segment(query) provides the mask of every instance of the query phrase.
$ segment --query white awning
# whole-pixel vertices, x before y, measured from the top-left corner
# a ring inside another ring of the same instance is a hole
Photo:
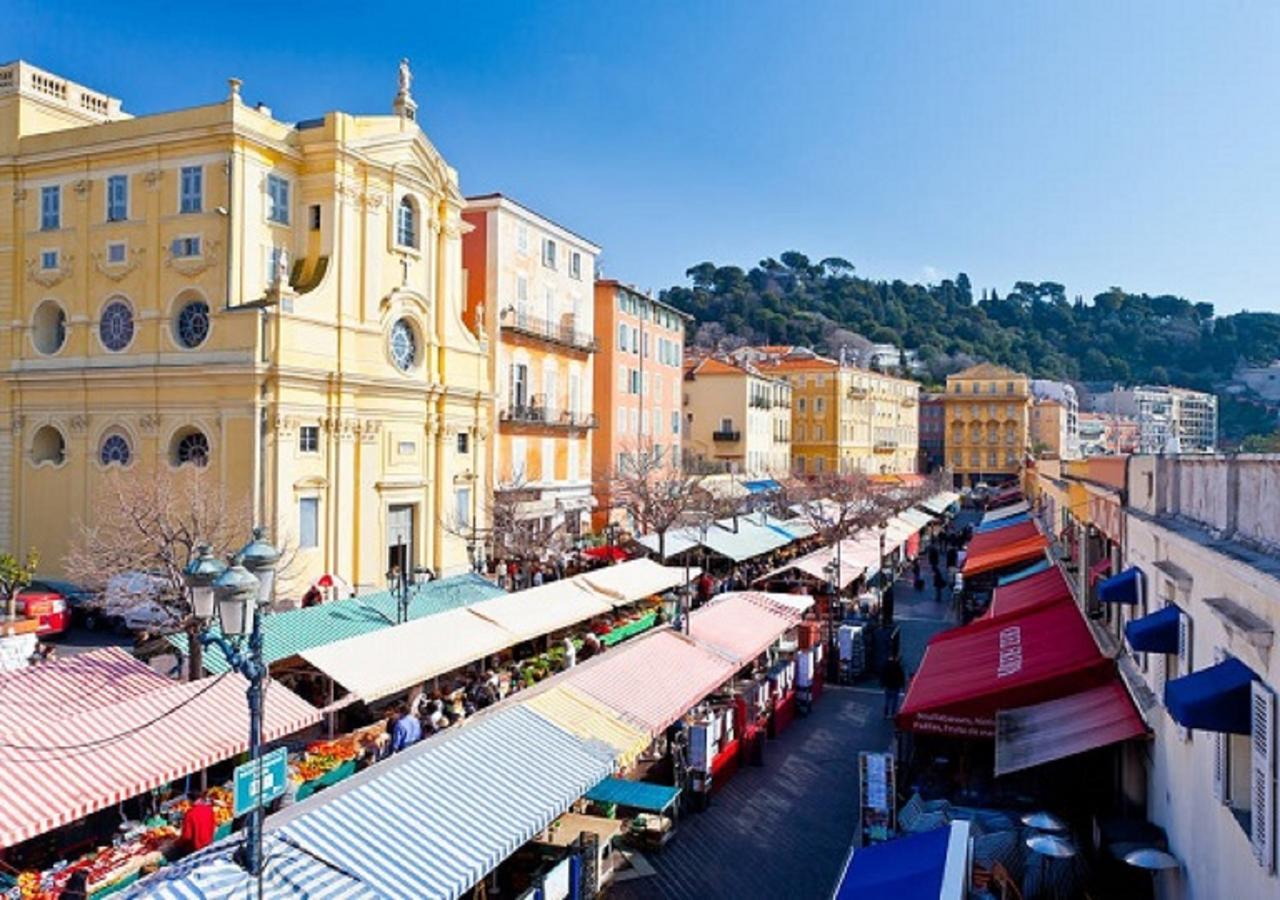
[[[573,579],[555,581],[474,604],[467,611],[487,620],[516,636],[514,643],[557,631],[612,611],[614,604],[612,599],[594,590],[588,585]]]
[[[923,501],[918,504],[925,509],[938,515],[944,513],[947,508],[960,499],[960,495],[951,491],[943,491]]]
[[[468,608],[458,608],[385,629],[308,649],[299,654],[310,664],[365,701],[374,701],[478,660],[518,643],[522,638],[489,620],[476,615]]]
[[[1030,507],[1027,501],[1023,500],[988,512],[982,517],[981,524],[986,524],[990,522],[1002,520],[1028,511]]]
[[[574,577],[573,581],[581,581],[597,592],[608,597],[617,605],[625,605],[671,589],[686,583],[686,570],[682,567],[667,567],[647,558],[640,558],[597,569]],[[699,578],[702,569],[696,567],[689,567],[688,580]]]

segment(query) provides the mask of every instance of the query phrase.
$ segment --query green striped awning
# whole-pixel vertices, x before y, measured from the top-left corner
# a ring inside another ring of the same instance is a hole
[[[397,602],[388,590],[306,608],[272,614],[263,619],[263,652],[265,661],[269,664],[297,655],[303,651],[344,639],[388,628],[397,622]],[[471,605],[507,593],[477,574],[467,573],[430,582],[418,588],[409,605],[409,619],[416,619]],[[204,669],[218,675],[228,669],[227,661],[215,650],[204,654]],[[186,634],[172,634],[166,639],[185,655],[188,651]],[[217,625],[210,627],[216,633]]]

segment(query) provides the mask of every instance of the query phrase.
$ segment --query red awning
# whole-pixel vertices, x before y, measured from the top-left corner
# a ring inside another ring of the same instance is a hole
[[[1038,525],[1032,520],[1027,520],[1016,524],[977,533],[972,539],[966,548],[970,556],[982,553],[991,549],[1026,539],[1041,534]]]
[[[1146,736],[1147,729],[1126,690],[1116,676],[1106,684],[1043,703],[998,713],[995,752],[995,776],[999,776],[1123,741]]]
[[[1004,586],[995,588],[992,601],[985,618],[1016,614],[1055,602],[1072,599],[1071,590],[1060,570],[1055,566],[1044,571]]]
[[[963,575],[967,578],[980,574],[1021,564],[1041,556],[1048,545],[1047,539],[1038,534],[1028,538],[994,548],[990,548],[980,553],[969,551],[962,568]]]
[[[905,730],[970,737],[993,737],[997,712],[1052,700],[1105,683],[1114,678],[1114,663],[1101,654],[1082,616],[1072,603],[1058,602],[1013,615],[979,621],[938,634],[928,644],[920,669],[911,684],[896,723]]]
[[[620,548],[615,546],[610,546],[602,545],[585,549],[582,553],[585,558],[600,560],[609,560],[615,562],[619,562],[628,559],[628,554]]]

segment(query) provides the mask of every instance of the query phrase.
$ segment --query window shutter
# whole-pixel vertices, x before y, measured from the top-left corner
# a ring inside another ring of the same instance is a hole
[[[1178,625],[1178,678],[1191,673],[1193,642],[1191,618],[1184,611],[1179,614]],[[1180,728],[1180,733],[1183,741],[1190,741],[1191,734],[1189,728]]]
[[[1224,804],[1228,803],[1228,794],[1227,787],[1229,775],[1228,766],[1228,736],[1221,732],[1213,732],[1213,795],[1217,801]],[[1220,648],[1215,650],[1215,662],[1221,662],[1225,653]]]
[[[1269,872],[1275,872],[1275,854],[1276,788],[1274,773],[1276,750],[1275,696],[1267,686],[1256,680],[1252,683],[1251,774],[1250,784],[1252,807],[1251,839],[1255,856],[1261,866]]]

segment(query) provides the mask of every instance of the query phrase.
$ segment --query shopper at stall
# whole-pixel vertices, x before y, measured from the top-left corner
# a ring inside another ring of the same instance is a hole
[[[394,754],[416,743],[422,736],[422,729],[419,720],[414,716],[410,715],[407,706],[402,703],[397,705],[394,721],[391,730],[390,754]]]
[[[212,843],[217,826],[213,807],[207,796],[201,794],[196,797],[184,815],[179,841],[184,851],[188,853],[200,850]]]
[[[69,876],[58,896],[62,900],[86,900],[90,897],[88,875],[88,871],[82,868],[75,871]]]
[[[902,690],[905,685],[906,675],[898,655],[895,651],[886,662],[881,671],[881,681],[884,692],[884,718],[888,719],[896,715],[900,704]]]

